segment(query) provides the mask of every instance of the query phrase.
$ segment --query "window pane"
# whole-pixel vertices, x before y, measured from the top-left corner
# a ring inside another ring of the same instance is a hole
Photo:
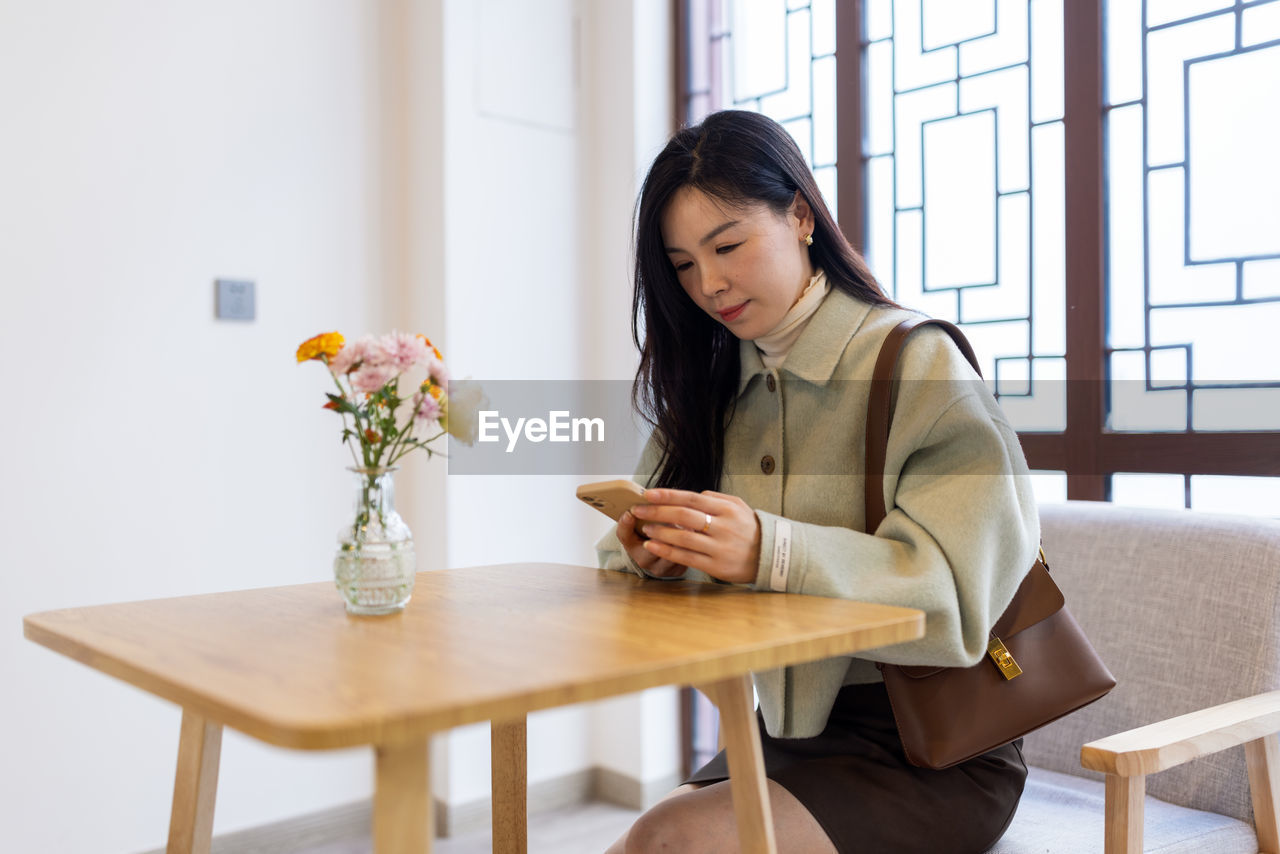
[[[784,91],[788,88],[787,40],[787,9],[782,1],[749,3],[744,0],[734,0],[731,6],[732,18],[731,51],[733,58],[730,90],[733,94],[734,103],[743,103],[768,93]]]
[[[1228,8],[1233,5],[1232,0],[1159,0],[1159,2],[1147,3],[1147,24],[1151,27],[1200,15],[1213,11]]]
[[[1063,44],[1063,15],[1062,0],[1030,0],[1031,54],[1034,59],[1030,67],[1032,81],[1031,102],[1031,120],[1038,123],[1062,119],[1064,113]]]
[[[1117,473],[1111,476],[1111,501],[1119,505],[1177,509],[1183,509],[1186,505],[1186,484],[1184,476],[1179,474],[1153,474]]]
[[[730,108],[757,111],[776,119],[791,133],[818,178],[819,187],[832,212],[836,213],[835,184],[836,144],[835,0],[689,0],[688,24],[690,76],[685,105],[686,121],[696,123],[711,112]]]
[[[1142,0],[1108,0],[1105,9],[1105,23],[1107,52],[1105,56],[1106,66],[1104,78],[1106,82],[1108,102],[1114,105],[1142,98],[1142,82],[1141,51],[1135,49],[1142,39]]]
[[[1264,516],[1271,518],[1280,518],[1280,477],[1240,477],[1201,475],[1192,475],[1191,480],[1191,506],[1194,510]]]
[[[1035,499],[1038,504],[1055,503],[1064,503],[1067,499],[1067,477],[1064,471],[1034,470],[1030,474]]]
[[[960,323],[978,355],[984,372],[1019,429],[1065,430],[1065,389],[1060,361],[1065,351],[1065,320],[1062,95],[1062,0],[893,2],[892,28],[885,27],[882,6],[868,3],[865,23],[878,40],[867,49],[866,80],[867,258],[873,272],[902,305]]]
[[[1202,512],[1232,513],[1280,518],[1280,478],[1206,475],[1155,474],[1117,473],[1111,476],[1111,500],[1115,504],[1176,509],[1186,507],[1189,487],[1190,508]]]
[[[1271,2],[1246,9],[1243,14],[1242,29],[1242,44],[1247,45],[1255,45],[1274,40],[1280,39],[1280,2]]]
[[[925,50],[933,50],[990,35],[995,32],[995,0],[923,0],[922,41]]]
[[[1107,113],[1108,167],[1108,429],[1123,431],[1219,431],[1280,429],[1280,337],[1270,333],[1280,322],[1280,195],[1280,119],[1276,110],[1259,108],[1258,93],[1280,90],[1280,43],[1263,40],[1280,22],[1277,2],[1244,7],[1221,0],[1179,0],[1140,4],[1133,0],[1107,0],[1109,104],[1118,106]],[[1134,18],[1147,8],[1147,30]]]

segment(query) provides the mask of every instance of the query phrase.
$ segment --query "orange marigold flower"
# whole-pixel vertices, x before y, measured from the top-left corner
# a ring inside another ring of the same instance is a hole
[[[367,428],[364,433],[364,437],[372,444],[378,444],[382,439],[381,435],[371,428]]]
[[[440,400],[443,393],[443,388],[438,385],[432,384],[428,390],[428,394],[437,401]]]
[[[439,349],[435,347],[427,336],[420,333],[415,336],[419,338],[432,350],[435,357],[439,360],[443,361],[443,356]]]
[[[317,335],[305,341],[298,347],[296,355],[298,364],[309,360],[321,360],[327,362],[335,356],[344,345],[346,339],[336,331]]]

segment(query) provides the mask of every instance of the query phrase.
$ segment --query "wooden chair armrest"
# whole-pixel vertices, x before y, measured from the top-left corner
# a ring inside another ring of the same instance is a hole
[[[1081,763],[1085,768],[1123,777],[1136,777],[1160,771],[1226,748],[1251,742],[1280,731],[1280,690],[1230,702],[1106,737],[1084,745],[1081,751]]]

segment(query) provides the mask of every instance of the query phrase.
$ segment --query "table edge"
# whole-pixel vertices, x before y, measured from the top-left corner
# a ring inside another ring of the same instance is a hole
[[[600,700],[659,687],[698,684],[775,668],[816,661],[833,656],[828,652],[816,657],[795,655],[807,644],[831,641],[832,635],[798,640],[764,650],[748,649],[712,659],[696,658],[637,673],[622,672],[595,682],[542,687],[525,693],[451,709],[386,718],[336,728],[329,724],[285,721],[253,714],[194,692],[114,656],[94,650],[39,623],[38,618],[49,611],[23,617],[24,638],[104,674],[264,742],[279,747],[304,750],[328,750],[375,744],[392,744],[420,739],[425,735],[476,722],[517,719],[541,710]],[[856,630],[892,628],[893,639],[871,645],[851,637],[846,650],[833,655],[848,655],[923,637],[925,612],[901,607],[902,614]]]

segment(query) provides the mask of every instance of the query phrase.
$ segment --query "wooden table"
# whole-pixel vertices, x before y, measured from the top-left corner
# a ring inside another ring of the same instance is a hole
[[[599,699],[668,684],[695,684],[719,706],[732,773],[732,794],[743,851],[775,851],[749,673],[913,639],[923,634],[923,614],[915,610],[806,596],[760,593],[739,587],[652,580],[592,568],[554,564],[510,564],[420,573],[412,601],[403,613],[388,617],[348,617],[331,582],[52,611],[25,617],[25,637],[183,707],[168,852],[209,851],[222,730],[225,725],[274,745],[307,750],[370,745],[376,750],[373,835],[376,854],[430,851],[432,835],[428,737],[457,725],[490,720],[492,725],[494,850],[525,851],[525,715],[534,710]]]

